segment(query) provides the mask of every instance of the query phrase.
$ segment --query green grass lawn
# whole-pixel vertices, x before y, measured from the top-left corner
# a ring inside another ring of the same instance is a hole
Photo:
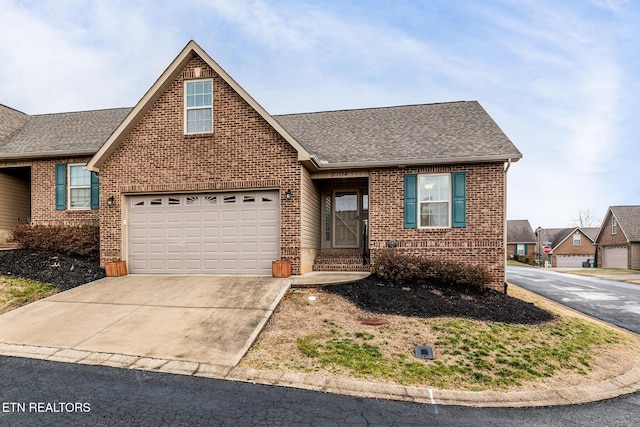
[[[405,385],[425,385],[445,389],[487,390],[492,389],[498,390],[520,385],[527,381],[554,376],[560,372],[586,375],[590,369],[590,361],[593,355],[609,345],[621,343],[629,339],[618,332],[575,318],[567,318],[537,326],[527,326],[482,322],[463,319],[440,318],[436,319],[420,319],[438,337],[434,344],[435,360],[424,362],[399,352],[388,352],[384,350],[387,338],[384,329],[379,329],[376,334],[366,332],[346,333],[336,324],[328,335],[313,334],[297,340],[298,349],[310,358],[315,359],[317,367],[335,372],[346,370],[356,377],[389,380]]]
[[[45,284],[29,279],[19,278],[8,276],[0,276],[0,314],[21,306],[46,297],[55,294],[57,291],[52,284]]]

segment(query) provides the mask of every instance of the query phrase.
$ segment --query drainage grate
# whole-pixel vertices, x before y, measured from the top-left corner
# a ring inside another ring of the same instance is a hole
[[[422,346],[417,346],[415,350],[415,353],[416,357],[423,359],[427,359],[431,360],[434,359],[434,356],[432,347]]]

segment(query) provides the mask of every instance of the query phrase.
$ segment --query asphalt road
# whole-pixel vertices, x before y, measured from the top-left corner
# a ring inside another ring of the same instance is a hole
[[[478,408],[421,404],[351,397],[318,392],[161,373],[0,356],[0,426],[77,426],[81,425],[104,426],[350,426],[523,426],[632,426],[637,422],[640,411],[640,393],[592,404],[558,407],[528,408]]]
[[[599,279],[592,277],[569,274],[543,269],[515,266],[507,266],[507,281],[591,316],[640,334],[640,285]]]

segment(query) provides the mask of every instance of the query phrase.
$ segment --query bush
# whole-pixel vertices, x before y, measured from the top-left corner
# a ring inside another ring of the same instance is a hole
[[[377,259],[373,270],[375,275],[381,279],[392,282],[398,285],[412,284],[419,285],[430,285],[440,287],[455,287],[472,289],[478,291],[485,291],[492,279],[491,275],[484,267],[444,260],[439,260],[405,254],[392,250],[384,250]]]
[[[77,256],[94,259],[99,258],[99,227],[87,225],[79,226],[62,226],[20,225],[14,231],[14,240],[18,243],[20,248],[36,252],[42,252],[72,256]]]

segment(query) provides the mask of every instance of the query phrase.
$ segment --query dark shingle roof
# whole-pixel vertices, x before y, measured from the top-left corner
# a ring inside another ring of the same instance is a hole
[[[636,242],[640,241],[640,206],[611,206],[610,208],[620,227],[624,232],[629,242]]]
[[[425,160],[437,161],[458,160],[470,161],[474,158],[498,157],[502,159],[519,159],[522,155],[477,101],[444,103],[298,114],[274,116],[277,121],[308,151],[328,163],[364,163],[388,161],[397,163]]]
[[[534,233],[528,220],[507,220],[507,243],[511,244],[514,243],[536,243],[536,238]]]
[[[595,242],[597,236],[601,228],[597,227],[583,227],[579,229],[588,237],[593,241]]]
[[[40,157],[61,154],[92,154],[96,152],[119,125],[129,112],[131,108],[120,108],[114,109],[53,114],[37,115],[33,116],[21,127],[0,141],[0,158]]]

